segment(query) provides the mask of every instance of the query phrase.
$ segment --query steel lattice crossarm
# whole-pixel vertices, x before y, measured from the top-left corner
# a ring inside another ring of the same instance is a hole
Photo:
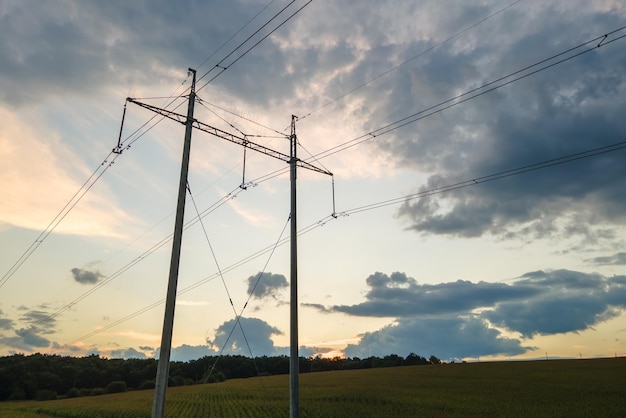
[[[194,118],[192,126],[197,129],[239,145],[269,156],[280,160],[289,163],[292,158],[288,155],[248,140],[245,136],[238,136],[201,122]],[[186,124],[186,116],[178,113],[160,108],[140,102],[132,98],[127,98],[126,100],[184,125]],[[334,175],[329,171],[318,167],[302,160],[298,160],[296,163],[299,167],[314,171],[331,176]]]

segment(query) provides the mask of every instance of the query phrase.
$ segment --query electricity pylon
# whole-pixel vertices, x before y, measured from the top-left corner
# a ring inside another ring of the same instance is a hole
[[[290,418],[299,417],[299,375],[298,318],[297,261],[297,227],[296,170],[299,167],[332,176],[332,172],[296,158],[297,140],[295,128],[296,117],[292,115],[290,141],[290,154],[288,155],[253,142],[244,137],[229,133],[196,120],[193,115],[195,99],[196,71],[189,68],[193,78],[188,101],[187,116],[140,102],[132,98],[127,98],[127,101],[152,111],[160,115],[185,125],[185,134],[172,250],[161,345],[156,378],[152,414],[152,418],[162,418],[164,414],[166,393],[168,380],[171,348],[181,246],[192,130],[194,128],[290,164],[291,211],[290,216],[291,227],[290,266]],[[114,152],[120,153],[124,149],[119,140]]]

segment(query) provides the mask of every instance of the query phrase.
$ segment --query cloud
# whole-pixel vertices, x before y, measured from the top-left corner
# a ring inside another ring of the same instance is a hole
[[[415,279],[398,272],[388,275],[379,272],[369,276],[366,281],[370,289],[365,295],[365,302],[353,305],[337,305],[327,308],[314,304],[308,305],[326,312],[340,312],[348,315],[397,318],[393,324],[374,332],[365,334],[358,344],[349,345],[345,352],[347,356],[365,356],[393,352],[404,355],[420,347],[423,355],[436,354],[447,358],[483,355],[511,355],[520,354],[531,348],[523,347],[520,338],[504,337],[500,330],[506,330],[529,340],[537,335],[552,335],[583,331],[619,315],[626,306],[626,276],[610,277],[561,269],[552,271],[538,271],[526,273],[509,284],[460,281],[447,283],[419,285]]]
[[[183,344],[177,347],[171,347],[171,361],[188,361],[207,356],[213,356],[221,354],[227,355],[262,356],[288,355],[289,347],[276,347],[270,337],[283,334],[280,330],[257,318],[249,318],[241,317],[238,324],[235,319],[224,322],[215,331],[214,339],[207,338],[207,345],[193,345]],[[300,355],[308,355],[312,350],[302,346]],[[159,358],[159,349],[156,349],[155,358]],[[140,347],[144,351],[149,351],[148,347]],[[242,327],[246,336],[241,332]]]
[[[425,356],[435,355],[442,359],[477,357],[481,355],[504,355],[511,356],[521,354],[533,348],[522,346],[519,340],[505,337],[498,331],[488,326],[483,319],[472,317],[442,318],[404,318],[377,331],[366,333],[358,344],[349,344],[344,351],[346,357],[356,357],[383,356],[391,353],[405,356],[412,352]]]
[[[171,351],[171,361],[188,361],[193,360],[207,356],[212,356],[218,354],[212,348],[206,345],[199,345],[195,346],[184,344],[177,347],[173,347]],[[154,356],[158,358],[158,354]]]
[[[22,351],[31,352],[39,349],[46,348],[51,346],[51,341],[40,335],[41,331],[27,328],[22,328],[14,330],[14,335],[10,336],[0,336],[0,345],[2,345]]]
[[[97,284],[100,278],[105,277],[98,271],[91,271],[85,270],[78,268],[71,268],[71,272],[75,281],[82,284]]]
[[[596,257],[585,261],[593,265],[626,265],[626,252],[620,252],[610,256]]]
[[[534,297],[523,301],[502,301],[494,309],[483,312],[484,317],[496,325],[521,333],[524,337],[531,337],[535,335],[548,335],[582,331],[614,317],[619,316],[620,310],[626,308],[626,276],[605,277],[597,274],[588,274],[565,270],[541,271],[524,275],[516,284],[534,287],[542,291]]]
[[[481,282],[476,283],[460,280],[453,282],[437,284],[425,284],[421,285],[414,279],[396,271],[389,276],[383,273],[378,272],[366,278],[366,282],[370,289],[365,295],[366,301],[355,305],[340,305],[332,306],[329,310],[359,316],[390,317],[400,317],[420,315],[436,315],[454,313],[466,313],[478,308],[490,307],[501,301],[525,299],[536,294],[538,290],[529,286],[511,286],[506,284]]]
[[[23,343],[27,346],[34,347],[46,347],[50,346],[50,341],[47,339],[37,334],[37,332],[31,329],[27,329],[21,328],[23,329],[16,330],[16,334],[21,338]]]
[[[3,191],[4,198],[0,201],[0,226],[9,225],[42,231],[55,215],[58,208],[64,208],[91,171],[73,149],[49,126],[45,128],[45,135],[35,126],[40,119],[40,115],[22,114],[0,106],[0,118],[4,122],[0,127],[0,157],[7,163],[0,165],[0,187]],[[131,225],[134,219],[111,203],[117,200],[105,186],[101,193],[85,195],[80,204],[73,209],[70,217],[55,228],[56,232],[69,234],[120,237],[124,235],[122,225]],[[72,161],[72,165],[65,162]]]
[[[301,306],[310,308],[315,309],[323,313],[330,313],[334,312],[334,310],[325,306],[321,304],[313,303],[302,303]]]
[[[247,318],[241,317],[238,322],[234,319],[225,322],[216,329],[214,340],[206,339],[209,346],[216,351],[221,351],[225,354],[243,355],[250,356],[274,355],[283,354],[283,349],[276,347],[270,337],[276,335],[283,335],[282,331],[257,318]],[[250,354],[249,347],[254,351]],[[242,333],[242,327],[245,335]]]
[[[148,357],[145,354],[145,353],[138,351],[131,347],[131,348],[117,350],[113,350],[109,353],[111,358],[136,359],[144,359]]]
[[[0,318],[0,329],[9,330],[13,328],[15,324],[13,320],[6,318]]]
[[[48,308],[46,305],[40,305],[38,309],[31,309],[24,307],[20,308],[23,311],[19,318],[19,320],[28,324],[31,328],[35,328],[44,333],[54,333],[57,321],[51,314],[47,312]]]
[[[16,3],[3,9],[0,18],[3,35],[0,43],[0,99],[16,106],[23,106],[53,95],[72,95],[93,96],[116,86],[141,88],[151,80],[175,80],[179,83],[190,63],[196,63],[214,52],[241,26],[241,22],[247,22],[265,6],[246,2],[231,2],[213,5],[184,2],[175,7],[167,2],[161,1],[150,6],[140,3],[85,3],[67,4],[62,9],[49,5],[41,5],[35,14],[26,4]],[[216,58],[215,63],[248,36],[250,32],[242,31]],[[257,26],[277,10],[277,4],[258,17]],[[240,82],[247,86],[253,79],[255,88],[263,88],[256,78],[249,74]],[[264,59],[272,68],[258,68],[262,72],[269,72],[281,63],[272,63],[270,55]],[[213,24],[207,26],[206,17],[210,15]],[[195,11],[191,14],[183,12],[191,8]],[[183,19],[187,22],[182,26],[178,23]]]
[[[44,348],[53,347],[56,343],[44,336],[48,335],[52,335],[56,333],[56,319],[49,316],[47,305],[40,305],[35,309],[31,309],[25,306],[18,307],[19,317],[15,320],[7,318],[0,318],[0,345],[17,350],[21,352],[31,352],[40,350]],[[0,311],[0,315],[4,315],[4,312]]]
[[[288,287],[288,282],[284,275],[280,274],[272,274],[271,272],[265,273],[259,272],[257,275],[251,276],[247,279],[248,285],[248,294],[252,294],[255,298],[260,299],[270,297],[278,300],[280,290]]]
[[[0,330],[11,330],[15,326],[15,322],[11,319],[2,317],[6,314],[0,309]]]
[[[415,124],[413,130],[402,129],[374,143],[401,166],[427,173],[429,179],[416,189],[421,192],[544,161],[622,141],[626,130],[626,122],[620,111],[626,103],[626,73],[623,69],[626,53],[621,47],[591,53],[498,90]],[[499,237],[528,239],[537,238],[576,237],[590,244],[599,240],[613,240],[618,237],[606,235],[607,228],[624,225],[626,197],[618,180],[626,175],[622,150],[488,183],[406,202],[396,213],[408,223],[408,228],[419,233],[465,237],[479,237],[487,234]],[[388,100],[389,120],[396,120],[504,75],[620,26],[617,9],[583,15],[576,7],[561,8],[551,4],[527,27],[513,14],[477,29],[477,33],[507,21],[506,35],[495,37],[482,36],[479,43],[461,44],[465,37],[436,49],[412,68],[400,69]],[[559,8],[559,22],[549,20],[552,7]],[[469,6],[460,8],[455,13],[469,13]],[[584,22],[587,29],[582,33],[576,29]]]

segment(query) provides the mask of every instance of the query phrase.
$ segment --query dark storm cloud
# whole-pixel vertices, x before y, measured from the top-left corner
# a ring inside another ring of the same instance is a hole
[[[256,298],[260,299],[268,297],[278,298],[278,292],[283,289],[288,287],[288,282],[284,275],[280,274],[273,274],[269,272],[267,273],[258,273],[257,275],[251,276],[247,279],[248,287],[248,294],[252,294]]]
[[[626,104],[626,52],[615,43],[612,47],[598,50],[426,119],[374,143],[395,157],[400,165],[430,173],[429,180],[418,189],[424,191],[622,141],[626,134],[626,121],[621,112]],[[599,239],[614,239],[606,234],[606,224],[621,225],[625,219],[626,195],[618,180],[626,175],[622,150],[591,158],[441,195],[436,195],[405,203],[398,213],[409,222],[410,228],[421,233],[474,237],[489,233],[496,236],[525,238],[575,235],[591,243]],[[475,34],[481,36],[479,44],[462,47],[458,43],[443,46],[422,59],[413,67],[399,70],[387,104],[388,120],[396,120],[507,74],[620,26],[616,13],[584,15],[571,10],[553,21],[547,4],[545,16],[515,37],[520,22],[515,19],[507,21],[511,27],[508,35],[498,39],[499,44],[488,38],[487,25]],[[582,34],[577,28],[586,27]]]
[[[626,265],[626,252],[620,252],[610,256],[596,257],[586,261],[594,265]]]
[[[369,276],[366,281],[370,288],[363,303],[347,306],[332,306],[330,310],[358,316],[385,317],[399,317],[397,328],[401,328],[403,324],[419,318],[427,322],[433,318],[465,317],[470,314],[477,320],[486,320],[497,326],[518,333],[527,338],[537,335],[549,335],[583,331],[619,315],[622,309],[626,308],[626,276],[607,277],[597,274],[590,274],[566,270],[529,272],[510,284],[506,284],[460,281],[435,285],[420,285],[413,279],[402,273],[394,273],[390,276],[380,273]],[[477,309],[481,313],[471,313]]]
[[[30,1],[8,3],[2,6],[0,12],[0,99],[13,106],[40,100],[48,93],[59,94],[77,93],[90,96],[107,87],[135,87],[154,77],[170,78],[173,69],[183,76],[188,67],[199,64],[265,6],[265,2],[190,3],[185,1],[174,3],[160,0],[151,3],[118,1],[96,2],[69,2],[42,3]],[[239,34],[216,58],[222,58],[269,18],[267,14],[277,11],[271,6],[254,26]]]
[[[477,357],[483,355],[499,355],[512,356],[520,354],[532,349],[532,347],[523,347],[519,340],[503,337],[499,331],[488,327],[484,321],[475,317],[459,317],[457,318],[404,318],[375,332],[366,333],[358,344],[348,345],[344,351],[346,356],[353,357],[383,356],[392,353],[405,356],[412,352],[426,357],[434,355],[445,360],[457,358]]]
[[[538,334],[545,335],[582,331],[609,319],[619,316],[621,309],[626,308],[626,276],[605,277],[597,274],[587,274],[566,270],[530,273],[522,277],[516,284],[534,287],[542,291],[537,296],[524,301],[504,301],[491,310],[484,312],[484,317],[496,325],[516,331],[528,338]]]
[[[512,286],[507,284],[482,282],[474,283],[467,281],[459,280],[455,282],[436,284],[420,284],[413,278],[407,276],[403,273],[397,272],[388,275],[378,272],[366,278],[366,282],[370,289],[365,295],[366,301],[360,304],[347,306],[334,306],[329,310],[360,316],[391,317],[408,317],[418,315],[437,315],[455,313],[465,313],[477,308],[490,307],[502,301],[511,300],[524,300],[537,294],[539,290],[530,286]]]

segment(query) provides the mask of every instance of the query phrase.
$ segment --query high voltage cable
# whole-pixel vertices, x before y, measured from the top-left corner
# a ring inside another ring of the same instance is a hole
[[[219,61],[217,65],[209,70],[198,79],[200,80],[209,74],[213,69],[218,68],[222,69],[219,73],[197,89],[198,92],[205,87],[244,56],[277,30],[309,4],[313,0],[309,0],[305,5],[300,8],[248,49],[227,66],[223,68],[221,65],[226,59],[239,49],[263,28],[287,9],[295,0],[292,1],[267,22],[263,25],[243,42]],[[153,115],[152,117],[129,136],[122,141],[123,149],[127,149],[135,142],[152,129],[164,119],[164,116]],[[153,125],[149,126],[146,130],[139,133],[147,124],[157,118],[159,119]],[[177,98],[180,98],[184,96],[178,96],[165,105],[165,109],[169,108]],[[182,105],[182,102],[173,108],[174,111]],[[138,136],[131,140],[129,139],[136,134]],[[207,58],[202,65],[209,59]],[[218,50],[222,48],[221,46]]]
[[[543,60],[472,90],[466,92],[426,109],[408,116],[397,121],[384,126],[376,130],[344,143],[316,155],[313,158],[319,159],[324,158],[351,147],[370,139],[385,134],[419,120],[497,89],[518,80],[529,76],[584,54],[625,37],[625,35],[607,41],[609,35],[612,35],[626,28],[625,26],[598,37]],[[451,103],[453,101],[501,81],[523,72],[587,45],[596,41],[600,41],[597,45],[571,56],[550,64],[497,86],[491,88],[485,91],[479,92],[474,95],[457,102]],[[281,169],[255,180],[256,184],[270,179],[285,172],[287,170]],[[74,304],[74,301],[61,310],[64,311]],[[49,318],[51,319],[61,312],[58,311]],[[442,104],[447,104],[447,106],[440,108]],[[343,212],[343,214],[349,214],[349,212]],[[80,297],[79,301],[83,299],[85,297]],[[431,110],[433,110],[429,113],[425,113]],[[90,294],[94,292],[86,292]]]
[[[207,102],[205,99],[200,102],[204,107],[210,106],[214,107],[227,113],[239,118],[257,125],[268,130],[272,131],[277,134],[281,138],[287,138],[289,136],[273,128],[269,127],[251,119],[245,117],[222,107],[213,103]]]
[[[212,53],[199,65],[196,67],[199,68],[205,64],[215,55],[240,33],[253,21],[271,5],[276,0],[272,0],[266,5],[255,15],[247,22],[236,32],[232,35],[219,47]],[[200,79],[208,74],[207,71]]]
[[[221,65],[226,59],[239,49],[255,35],[272,21],[286,10],[296,0],[293,0],[282,9],[267,22],[233,50],[229,53],[214,67],[209,70],[198,79],[200,80],[209,74],[213,69],[218,68],[222,70],[220,72],[197,89],[198,92],[209,84],[225,71],[241,59],[268,37],[290,20],[303,9],[313,1],[310,0],[289,16],[277,26],[272,29],[269,33],[264,36],[233,61],[225,67]],[[123,149],[128,149],[135,142],[142,137],[164,119],[163,115],[152,125],[139,134],[138,132],[142,129],[151,121],[157,118],[158,116],[154,115],[130,136],[137,134],[137,137],[130,142],[126,143],[131,137],[127,137],[123,142],[124,146]],[[173,104],[176,99],[172,99],[165,107],[166,109]],[[176,106],[172,109],[175,110],[177,109],[183,104],[181,103]]]
[[[507,6],[476,22],[462,30],[437,43],[416,55],[389,69],[352,89],[340,95],[321,106],[311,111],[300,118],[301,119],[306,118],[345,97],[366,86],[375,81],[396,70],[402,66],[426,54],[444,44],[458,37],[466,32],[490,19],[514,6],[523,0],[517,0]]]
[[[316,158],[325,158],[338,152],[338,149],[343,150],[371,139],[391,132],[407,125],[468,101],[535,74],[565,62],[583,55],[610,43],[626,37],[626,34],[606,42],[602,41],[609,36],[625,29],[625,26],[580,44],[574,47],[509,74],[432,106],[362,135],[356,138],[317,154]],[[598,41],[602,42],[583,51],[544,66],[540,68],[502,83],[483,91],[481,90],[538,66],[553,60],[561,56]]]
[[[147,257],[155,252],[169,242],[172,238],[174,234],[170,234],[163,238],[147,250],[117,270],[112,274],[89,290],[83,293],[51,314],[41,319],[31,326],[35,329],[44,324],[50,321],[65,311],[83,300],[101,288],[120,276],[135,265],[142,261]],[[202,217],[206,216],[216,210],[228,201],[236,197],[243,189],[238,187],[231,192],[202,212],[200,217],[192,219],[185,224],[183,229],[186,230],[200,221]]]
[[[137,134],[138,136],[125,146],[128,147],[142,137],[148,132],[152,129],[165,118],[162,116],[154,115],[134,132],[129,136],[127,136],[123,142],[124,143],[130,139],[133,135]],[[244,29],[253,20],[269,6],[275,0],[272,0],[269,4],[264,7],[258,14],[249,21],[238,31],[233,35],[224,43],[213,53],[206,59],[200,64],[200,66],[204,65],[207,61],[227,44],[230,40]],[[246,42],[250,39],[250,37],[245,41],[234,49],[234,50],[227,54],[227,56],[220,61],[220,63],[239,49]],[[173,104],[176,99],[183,97],[182,95],[180,96],[174,97],[171,101],[164,106],[164,110],[168,108]],[[148,123],[158,118],[158,120],[144,131],[138,134]],[[219,67],[218,63],[218,66],[212,68],[199,78],[200,80],[210,73],[214,68]],[[211,81],[217,77],[214,77],[213,79],[203,85],[201,88],[197,89],[198,91],[206,86]],[[182,104],[182,102],[176,106],[172,109],[174,110],[178,109]],[[218,74],[218,75],[225,71],[227,68],[220,67],[224,69]],[[292,4],[295,0],[291,0],[293,1],[287,5],[287,7]],[[265,27],[269,22],[267,22],[261,27]],[[260,29],[255,32],[255,34],[258,33]],[[259,44],[257,43],[250,49]],[[233,61],[229,66],[235,63]],[[236,60],[238,61],[241,57]],[[188,88],[186,91],[190,90]],[[279,14],[283,12],[281,11]],[[246,53],[250,51],[248,50]]]
[[[122,153],[115,153],[111,162],[107,164],[107,162],[113,153],[110,151],[103,161],[87,180],[81,186],[72,197],[34,241],[20,256],[3,276],[0,280],[0,288],[7,282],[30,257],[50,234],[55,230],[59,223],[63,220],[82,198],[100,178],[104,173],[115,161]],[[149,123],[156,119],[156,114],[148,120],[122,141],[120,139],[120,150],[127,150],[138,140],[162,121],[163,117],[160,118],[145,130],[143,130]],[[309,0],[306,4],[299,9],[268,34],[250,48],[229,65],[229,67],[238,61],[255,47],[309,4],[313,0]],[[180,96],[167,96],[167,98],[174,97],[165,106],[166,108],[172,105]],[[217,77],[215,77],[200,88],[204,87],[211,81]],[[105,167],[99,175],[98,173],[104,165]],[[178,108],[181,105],[177,105],[174,109]],[[218,75],[225,71],[225,67],[224,69]],[[227,57],[233,54],[231,52]],[[200,65],[205,63],[208,59]]]
[[[231,65],[225,66],[220,65],[238,50],[241,48],[251,39],[268,25],[288,8],[297,0],[292,0],[273,16],[264,24],[254,32],[250,35],[229,53],[224,57],[214,66],[198,78],[198,82],[204,78],[217,68],[225,70]],[[203,64],[206,63],[207,59]]]
[[[497,180],[583,159],[620,150],[626,148],[626,141],[621,141],[613,144],[543,161],[536,163],[496,173],[426,190],[392,199],[385,200],[353,208],[340,212],[336,216],[328,215],[298,231],[298,237],[325,225],[330,221],[356,214],[433,195],[440,194]],[[165,298],[153,303],[106,326],[67,343],[69,345],[89,338],[113,327],[136,317],[164,303]],[[269,252],[273,252],[276,248],[289,242],[288,238],[280,238],[277,242],[254,253],[223,269],[221,273],[230,272]],[[219,277],[216,273],[200,280],[179,291],[177,295],[179,296],[197,288]]]
[[[611,40],[607,41],[608,36],[618,32],[626,28],[622,27],[606,34],[598,37],[543,60],[507,75],[470,91],[463,93],[445,101],[397,121],[343,144],[344,148],[338,149],[339,146],[313,156],[316,160],[321,159],[375,137],[385,134],[408,124],[424,118],[487,93],[516,81],[552,67],[566,61],[582,55],[595,49],[623,38],[625,35],[619,37]],[[602,41],[593,47],[573,55],[529,73],[508,81],[502,84],[481,92],[479,90],[523,72],[580,48],[591,43],[599,41]],[[286,171],[282,169],[259,178],[254,181],[256,184],[270,179]],[[457,102],[453,101],[475,92],[479,92],[474,95]],[[447,106],[440,108],[442,104],[447,104]],[[419,116],[417,119],[410,119],[414,117]],[[349,214],[347,211],[342,214]],[[358,143],[353,143],[358,140]]]
[[[210,79],[204,84],[198,88],[198,91],[202,89],[207,85],[213,81],[229,68],[241,59],[268,37],[290,20],[297,14],[312,2],[314,0],[310,0],[302,6],[293,13],[286,19],[258,41],[254,44],[242,54],[229,64],[222,68],[221,64],[224,60],[220,61],[220,64],[213,68],[220,68],[222,70]],[[295,1],[294,0],[278,13],[281,13]]]
[[[316,160],[317,161],[353,147],[362,143],[381,136],[418,121],[439,113],[443,111],[474,99],[520,80],[578,57],[626,37],[626,35],[622,35],[613,39],[607,40],[609,36],[624,30],[626,26],[614,30],[559,53],[492,81],[448,99],[369,132],[325,150],[304,161]],[[271,179],[288,172],[288,168],[281,168],[258,178],[253,181],[257,184]],[[570,53],[585,46],[599,41],[598,44],[575,54],[549,64],[546,63],[566,54]],[[503,81],[543,64],[547,65],[507,81]],[[499,82],[503,84],[492,86]],[[492,85],[490,89],[482,90]]]
[[[345,147],[338,150],[338,146],[317,155],[318,158],[324,158],[335,153],[351,147],[358,144],[347,145],[347,144],[360,140],[359,143],[364,142],[364,141],[384,134],[392,131],[406,125],[414,122],[423,118],[439,112],[455,105],[462,103],[478,96],[494,90],[503,86],[511,83],[520,79],[528,76],[566,61],[591,51],[603,45],[606,45],[622,38],[626,35],[623,35],[615,39],[607,40],[609,41],[604,42],[607,38],[608,35],[613,34],[625,28],[621,28],[616,30],[609,33],[603,37],[599,37],[578,46],[568,51],[570,51],[585,45],[591,42],[596,41],[602,38],[602,41],[595,47],[589,49],[570,57],[564,59],[556,63],[551,64],[545,67],[525,75],[509,81],[499,86],[493,88],[484,92],[480,93],[465,99],[457,103],[452,104],[447,106],[442,109],[436,110],[424,116],[417,118],[414,117],[434,108],[430,108],[425,110],[414,114],[388,125],[375,131],[370,132],[361,137],[352,140],[340,145]],[[14,272],[13,266],[9,276],[5,275],[0,283],[0,286],[2,286]],[[44,239],[68,213],[66,212],[57,223],[53,225],[52,230],[48,231],[45,235],[41,236]],[[449,102],[449,101],[457,99],[476,90],[468,92],[435,106],[436,107]],[[303,6],[286,20],[283,24],[297,13],[303,8],[310,3],[310,1]],[[42,240],[36,240],[34,244],[36,249]],[[16,264],[18,268],[25,260],[21,261],[17,260]],[[256,43],[253,47],[257,45],[264,39],[272,33],[270,33],[260,41]],[[553,59],[553,58],[563,54],[563,53],[552,57],[547,60]],[[77,201],[69,208],[71,209],[79,201]],[[93,182],[87,189],[88,190],[93,186]],[[238,58],[233,63],[239,60],[243,55]],[[79,200],[84,196],[84,192],[80,197]],[[369,136],[369,138],[362,139],[367,136]],[[278,28],[277,26],[272,32]],[[249,49],[244,55],[250,51]],[[77,194],[83,189],[81,188]],[[26,257],[28,258],[32,252]],[[538,64],[536,64],[528,68],[532,67]],[[107,168],[111,166],[108,164]],[[137,140],[137,137],[133,142]],[[203,87],[206,86],[207,82]],[[485,86],[480,87],[484,88]],[[281,24],[279,27],[283,25]],[[510,75],[506,77],[510,77]],[[53,224],[51,221],[51,225]]]
[[[529,172],[575,161],[603,154],[620,150],[626,148],[626,141],[623,141],[609,145],[540,162],[480,177],[470,179],[456,183],[429,189],[400,197],[383,201],[377,202],[354,208],[338,213],[339,216],[348,215],[380,208],[417,199],[460,189]]]
[[[43,231],[39,234],[35,240],[22,254],[3,276],[0,280],[0,289],[30,257],[43,242],[56,228],[69,213],[82,199],[85,195],[95,184],[98,180],[114,163],[119,155],[114,155],[113,159],[108,163],[108,159],[114,153],[110,152],[100,165],[94,170],[90,176],[80,187],[65,205],[50,222]]]
[[[206,109],[225,123],[238,132],[245,138],[247,136],[243,131],[238,128],[221,116],[217,114],[214,110],[211,109],[203,103],[203,100],[199,100],[198,103],[203,107]]]
[[[257,277],[253,287],[248,296],[248,297],[239,313],[235,312],[236,318],[236,323],[238,323],[243,334],[243,328],[241,326],[240,319],[248,305],[261,278],[267,269],[268,265],[274,254],[275,250],[279,245],[285,232],[291,218],[291,214],[284,225],[276,242],[273,246],[263,268]],[[236,324],[231,327],[229,334],[219,352],[219,356],[215,361],[206,378],[205,383],[210,377],[217,364],[218,360],[222,355],[224,350],[233,334]],[[244,334],[245,343],[248,344],[249,351],[251,352],[247,339]],[[252,356],[254,362],[256,368],[256,362]],[[256,372],[260,375],[258,368]]]
[[[227,273],[240,267],[270,252],[270,258],[276,248],[288,242],[288,238],[282,238],[285,228],[284,227],[276,243],[269,245],[223,269],[222,274]],[[159,300],[106,326],[92,332],[67,343],[69,345],[81,341],[105,331],[113,327],[136,317],[164,303],[165,297]],[[185,294],[201,286],[218,278],[220,276],[216,273],[204,278],[178,291],[177,296]],[[299,236],[319,226],[319,221],[299,231],[298,236]],[[265,270],[269,261],[268,259],[264,267]]]
[[[115,162],[121,153],[110,151],[104,159],[75,193],[38,236],[32,244],[24,251],[13,265],[9,269],[0,280],[0,288],[9,280],[40,246],[43,242],[56,228],[61,222],[82,199],[85,195],[96,183],[102,176]],[[153,116],[139,128],[132,133],[131,136],[136,134],[150,122],[155,118]],[[147,131],[140,135],[128,144],[124,145],[123,149],[129,149],[132,144],[146,133]],[[149,130],[161,121],[157,121]],[[171,103],[176,99],[173,99]]]
[[[233,331],[235,327],[238,324],[253,362],[258,375],[260,374],[254,355],[246,334],[241,323],[240,318],[235,307],[227,285],[212,245],[209,238],[207,231],[201,217],[190,187],[187,181],[187,190],[200,223],[203,232],[219,274],[221,280],[229,300],[232,309],[235,316],[236,323],[233,327]],[[225,344],[226,346],[228,339]]]

